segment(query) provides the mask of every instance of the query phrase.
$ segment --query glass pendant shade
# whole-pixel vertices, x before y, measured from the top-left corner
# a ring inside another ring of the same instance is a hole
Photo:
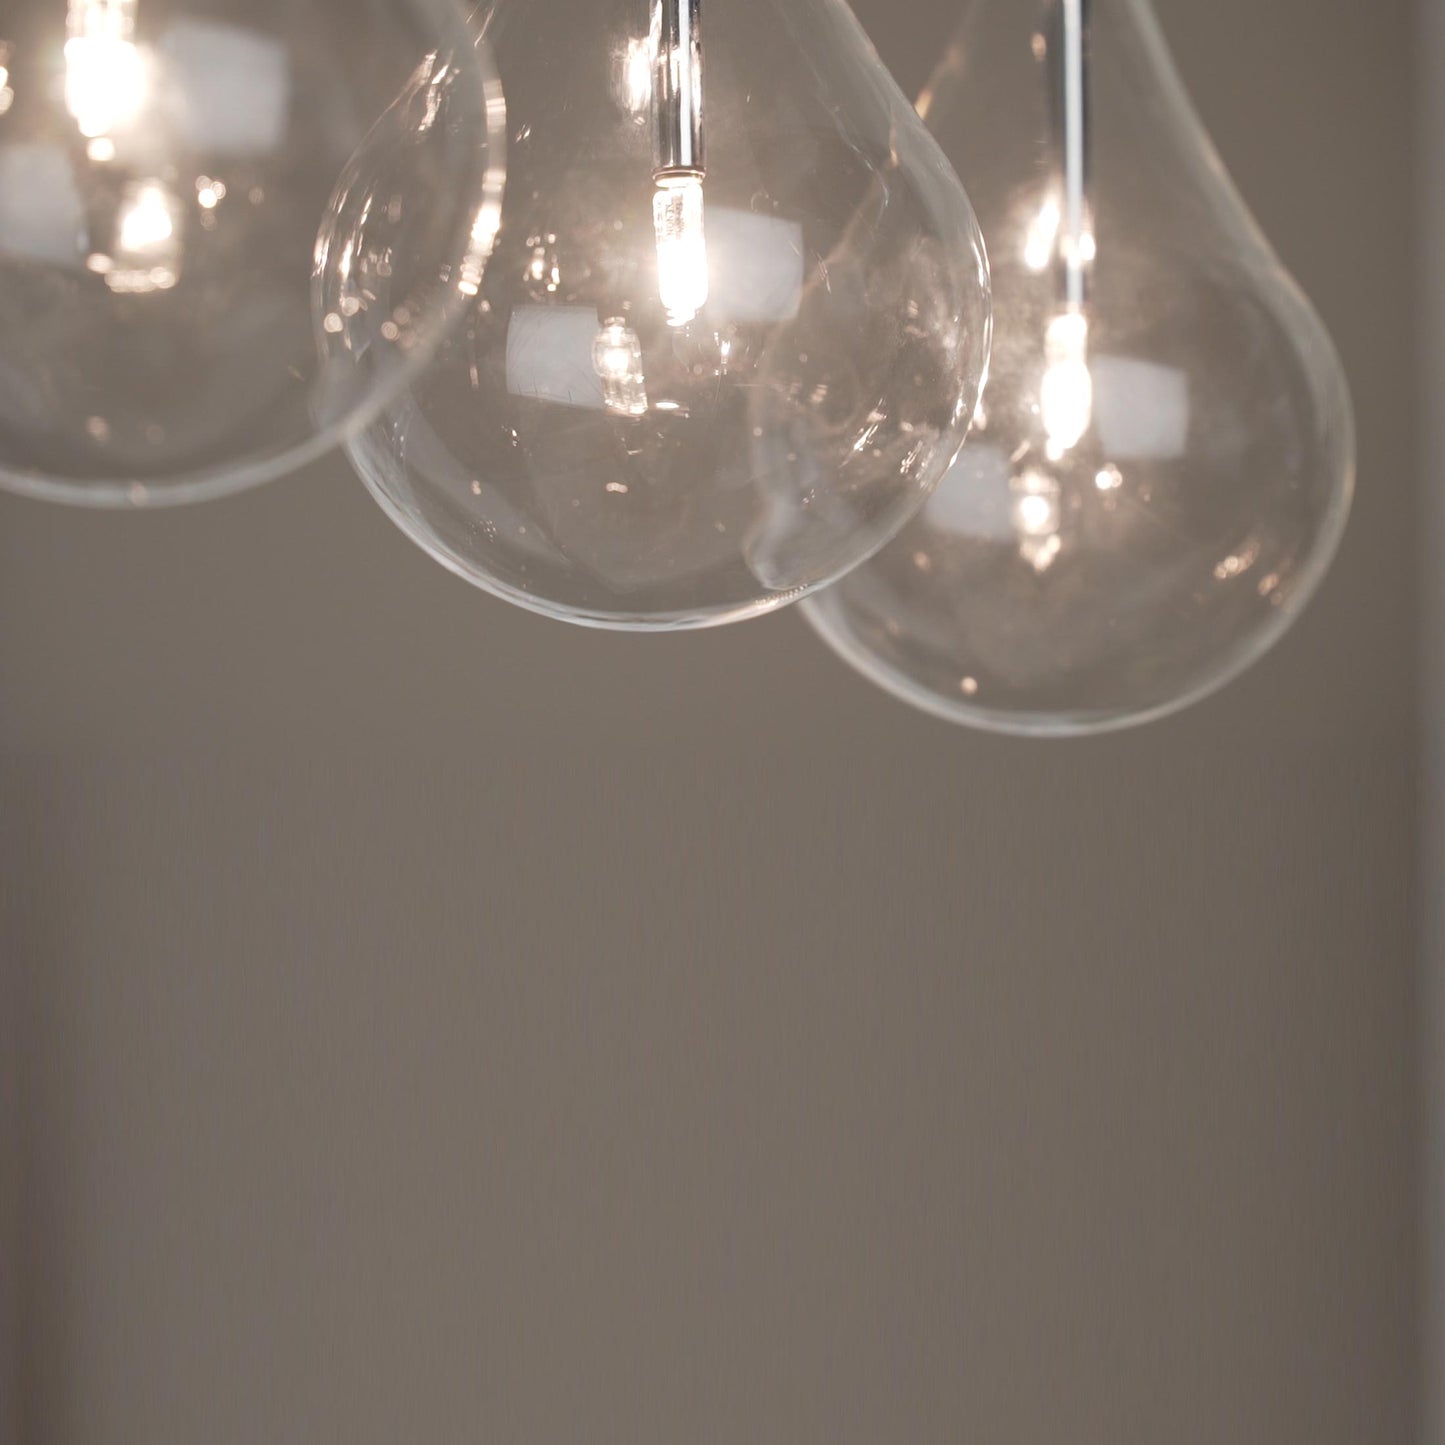
[[[155,505],[214,497],[280,475],[321,453],[401,387],[438,339],[447,314],[418,305],[400,321],[355,292],[344,298],[351,349],[318,349],[313,314],[319,232],[335,230],[364,189],[353,174],[338,193],[336,183],[356,151],[410,156],[408,189],[368,239],[391,250],[384,261],[411,280],[437,274],[462,260],[489,171],[501,166],[480,61],[458,0],[15,0],[0,9],[0,487],[40,498],[101,506]],[[453,104],[451,132],[429,131],[421,117],[426,95],[442,85],[471,97]],[[384,258],[352,255],[352,271]]]
[[[915,705],[964,724],[1014,733],[1056,735],[1104,730],[1156,718],[1203,696],[1234,677],[1279,638],[1310,598],[1336,551],[1348,513],[1354,474],[1354,431],[1348,387],[1326,331],[1249,216],[1185,96],[1147,0],[973,0],[920,107],[973,196],[988,247],[996,302],[992,370],[969,442],[945,481],[900,539],[805,609],[824,639],[865,675]]]
[[[916,512],[959,451],[986,364],[990,315],[986,266],[971,206],[939,149],[885,71],[842,0],[498,0],[483,13],[508,116],[508,173],[498,232],[468,315],[423,373],[350,446],[354,463],[386,511],[426,551],[468,581],[514,603],[567,621],[623,629],[679,628],[739,620],[798,598],[871,555]]]

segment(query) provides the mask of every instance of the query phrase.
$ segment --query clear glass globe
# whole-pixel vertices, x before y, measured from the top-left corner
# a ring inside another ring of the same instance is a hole
[[[650,8],[629,0],[496,0],[484,22],[509,114],[508,178],[494,247],[467,317],[405,393],[349,445],[354,463],[385,510],[426,551],[468,581],[521,606],[573,622],[617,628],[680,628],[739,620],[796,599],[871,555],[917,510],[959,451],[986,363],[990,314],[986,266],[971,206],[939,150],[888,76],[843,0],[661,0]]]
[[[411,153],[411,182],[374,236],[407,286],[460,263],[504,136],[486,102],[486,75],[457,0],[16,0],[0,10],[0,487],[50,500],[104,506],[154,505],[209,498],[275,477],[318,455],[390,397],[426,359],[449,318],[447,308],[415,304],[403,324],[357,296],[347,300],[351,348],[318,349],[312,317],[318,236],[359,193],[355,176],[337,193],[337,180],[364,142],[369,154]],[[443,86],[454,92],[449,131],[426,126],[423,98]]]
[[[1237,675],[1279,638],[1309,600],[1335,554],[1348,514],[1354,479],[1354,430],[1347,385],[1327,333],[1248,215],[1186,98],[1146,0],[974,0],[921,107],[977,203],[993,270],[996,333],[991,374],[968,446],[925,508],[894,544],[805,609],[821,636],[863,674],[913,704],[962,724],[1021,734],[1062,735],[1106,730],[1159,717],[1204,696]]]

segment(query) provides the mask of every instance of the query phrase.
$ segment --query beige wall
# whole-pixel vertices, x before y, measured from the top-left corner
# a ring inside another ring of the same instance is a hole
[[[1425,626],[1422,631],[1421,670],[1423,679],[1425,839],[1420,874],[1425,934],[1420,1036],[1424,1045],[1425,1146],[1424,1215],[1428,1228],[1423,1308],[1423,1357],[1426,1361],[1424,1442],[1428,1445],[1445,1445],[1445,567],[1445,496],[1438,459],[1445,454],[1445,415],[1437,401],[1445,390],[1445,272],[1439,241],[1445,230],[1445,95],[1438,81],[1445,63],[1445,0],[1420,0],[1422,38],[1416,70],[1420,126],[1419,170],[1423,203],[1419,221],[1424,327],[1419,395],[1427,401],[1422,410],[1425,518],[1420,547]]]
[[[841,671],[793,616],[689,639],[600,638],[506,610],[449,579],[395,534],[341,467],[191,513],[115,519],[0,501],[0,1168],[0,1370],[0,1425],[25,1445],[256,1441],[761,1442],[1405,1445],[1417,1407],[1413,857],[1415,750],[1409,6],[1402,0],[1173,0],[1159,6],[1218,142],[1258,213],[1334,328],[1358,392],[1364,483],[1355,526],[1333,581],[1289,643],[1227,695],[1152,731],[1073,747],[1023,746],[961,733],[903,710]],[[949,28],[950,4],[869,0],[858,7],[902,79],[915,89]]]

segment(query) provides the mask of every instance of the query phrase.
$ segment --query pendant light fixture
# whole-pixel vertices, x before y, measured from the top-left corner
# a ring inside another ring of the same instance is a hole
[[[1276,642],[1307,603],[1331,562],[1346,522],[1354,478],[1354,431],[1347,383],[1325,329],[1248,214],[1186,98],[1147,0],[970,0],[952,46],[920,105],[977,205],[992,263],[996,331],[991,375],[968,444],[944,483],[899,540],[804,609],[824,639],[863,674],[912,704],[963,724],[1006,732],[1055,736],[1108,730],[1168,714],[1228,682]]]
[[[504,140],[478,51],[456,0],[9,0],[0,11],[0,487],[40,498],[99,506],[157,505],[210,498],[279,476],[325,451],[380,404],[426,359],[449,313],[432,303],[402,307],[406,286],[460,265]],[[343,258],[353,276],[380,263],[393,271],[392,305],[382,314],[358,287],[343,296],[350,347],[317,351],[312,324],[312,278],[319,229],[350,224],[335,212],[360,196],[355,175],[337,195],[337,177],[389,107],[363,158],[377,174],[404,152],[409,183],[366,237],[380,249]],[[452,96],[447,130],[428,125],[425,107],[443,88]]]
[[[548,0],[493,0],[482,25],[506,96],[510,153],[499,230],[467,316],[422,374],[349,446],[354,462],[384,509],[427,552],[467,580],[518,605],[574,622],[621,629],[677,629],[738,620],[779,606],[833,580],[877,550],[918,510],[958,452],[986,367],[990,314],[986,263],[970,204],[941,153],[883,67],[843,0]]]

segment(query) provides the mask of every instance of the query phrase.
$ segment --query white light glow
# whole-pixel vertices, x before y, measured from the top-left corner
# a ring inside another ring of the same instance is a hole
[[[683,326],[694,320],[706,304],[709,294],[708,257],[704,223],[704,198],[701,178],[694,176],[660,179],[654,198],[654,217],[658,257],[659,294],[671,326]]]
[[[1045,201],[1037,215],[1032,218],[1026,233],[1024,256],[1025,263],[1031,271],[1041,272],[1047,268],[1054,253],[1062,217],[1058,201],[1051,197]]]
[[[1027,268],[1034,273],[1042,273],[1060,257],[1068,267],[1087,267],[1096,259],[1097,245],[1086,210],[1079,216],[1077,237],[1067,232],[1061,201],[1051,194],[1041,204],[1038,211],[1029,217],[1024,234],[1023,258]]]
[[[635,117],[645,118],[649,114],[652,101],[655,58],[655,41],[650,38],[631,38],[627,43],[626,49],[620,59],[620,99],[627,110]]]
[[[1088,361],[1088,321],[1081,312],[1071,310],[1058,315],[1050,322],[1045,341],[1045,369],[1040,396],[1040,413],[1050,459],[1059,460],[1077,445],[1089,429],[1093,418],[1093,381]]]
[[[70,0],[65,58],[65,102],[82,135],[90,139],[102,137],[134,120],[145,101],[149,83],[144,57],[133,41],[137,0]]]
[[[1047,536],[1057,532],[1060,524],[1060,489],[1058,483],[1042,472],[1030,469],[1014,479],[1013,488],[1015,495],[1014,511],[1015,525],[1020,535],[1034,538]]]
[[[103,275],[111,290],[141,294],[175,287],[179,276],[182,247],[178,226],[180,208],[176,197],[157,179],[130,184],[126,189],[118,219],[114,254],[103,270],[92,256],[89,266]]]
[[[119,242],[122,250],[131,253],[155,250],[174,236],[174,224],[167,195],[157,182],[140,187],[134,199],[122,214],[119,231]]]
[[[459,272],[458,291],[465,296],[474,297],[479,294],[485,266],[491,254],[500,226],[500,204],[490,199],[479,210],[474,220],[469,247]]]

